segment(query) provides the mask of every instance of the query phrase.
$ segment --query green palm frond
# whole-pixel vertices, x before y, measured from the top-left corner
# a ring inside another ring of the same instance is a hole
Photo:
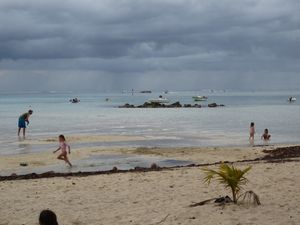
[[[242,188],[242,186],[246,184],[248,180],[244,175],[251,169],[251,165],[243,170],[241,170],[233,166],[234,165],[221,164],[218,170],[207,169],[207,168],[203,169],[206,175],[204,179],[204,183],[210,184],[213,178],[214,179],[215,179],[226,187],[231,189],[233,194],[233,198],[236,203],[236,197],[238,193]]]

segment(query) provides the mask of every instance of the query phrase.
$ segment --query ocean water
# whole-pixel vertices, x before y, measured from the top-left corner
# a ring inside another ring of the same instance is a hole
[[[257,131],[256,144],[261,144],[260,136],[265,128],[269,128],[272,138],[271,143],[294,144],[299,143],[300,136],[300,92],[226,92],[172,92],[163,95],[173,102],[179,101],[183,104],[194,103],[192,97],[196,95],[209,95],[208,101],[200,103],[206,105],[213,102],[226,105],[225,107],[215,108],[179,108],[157,109],[124,109],[117,107],[126,103],[135,104],[142,104],[149,99],[156,97],[162,93],[141,94],[136,92],[133,96],[129,93],[14,93],[0,93],[0,116],[1,120],[0,137],[0,154],[22,154],[37,151],[44,151],[57,145],[32,145],[19,142],[17,138],[17,122],[19,115],[32,108],[35,114],[31,117],[28,129],[28,139],[35,139],[56,136],[60,134],[73,135],[79,134],[88,135],[130,135],[147,137],[142,141],[101,142],[70,145],[74,147],[89,147],[93,146],[106,147],[120,146],[141,147],[224,146],[243,146],[248,145],[248,132],[250,122],[255,122]],[[68,100],[75,97],[80,98],[81,102],[77,104],[71,104]],[[295,96],[299,101],[291,104],[287,100],[289,96]],[[109,101],[104,101],[108,97]]]

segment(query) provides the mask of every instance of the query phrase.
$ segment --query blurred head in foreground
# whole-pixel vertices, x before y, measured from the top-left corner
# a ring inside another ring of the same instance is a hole
[[[40,213],[39,220],[39,224],[42,225],[58,225],[57,218],[54,212],[50,210],[44,210]]]

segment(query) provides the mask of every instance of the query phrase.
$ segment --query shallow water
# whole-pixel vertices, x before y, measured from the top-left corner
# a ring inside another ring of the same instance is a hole
[[[0,154],[23,154],[56,148],[56,143],[36,145],[25,144],[17,139],[16,134],[18,116],[30,108],[34,110],[28,129],[28,138],[37,139],[56,136],[62,133],[68,135],[76,134],[111,135],[133,135],[146,137],[145,141],[127,141],[113,142],[71,143],[73,148],[92,147],[112,147],[116,146],[127,147],[171,147],[194,146],[232,146],[248,144],[248,128],[251,121],[255,121],[257,132],[256,143],[261,144],[259,137],[265,128],[269,128],[272,135],[272,143],[299,143],[300,131],[300,106],[298,102],[291,104],[286,101],[291,94],[300,100],[300,93],[274,92],[263,93],[223,92],[208,93],[204,92],[171,92],[165,96],[172,102],[179,101],[183,104],[193,103],[192,96],[204,94],[209,96],[208,102],[200,103],[206,105],[213,102],[227,105],[223,108],[200,108],[152,109],[121,109],[116,107],[126,103],[141,104],[151,98],[156,97],[162,93],[144,94],[138,94],[108,93],[104,94],[92,93],[24,93],[15,94],[7,93],[0,93],[0,115],[1,119],[0,140]],[[79,104],[71,104],[67,100],[77,96],[82,100]],[[106,97],[111,100],[106,102]]]
[[[61,162],[57,164],[49,166],[43,166],[36,168],[19,167],[19,169],[15,169],[3,171],[0,171],[0,176],[7,176],[13,173],[20,175],[32,173],[44,173],[50,171],[61,173],[75,172],[106,171],[110,170],[114,167],[116,167],[120,170],[128,170],[133,168],[138,167],[148,168],[154,163],[160,167],[187,166],[194,163],[190,161],[179,160],[167,158],[157,157],[151,156],[129,155],[94,155],[87,158],[79,160],[72,161],[74,167],[68,167],[65,163]]]

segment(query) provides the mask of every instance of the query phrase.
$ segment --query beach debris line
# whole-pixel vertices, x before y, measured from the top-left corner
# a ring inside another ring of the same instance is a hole
[[[261,159],[264,160],[273,160],[289,158],[296,158],[300,157],[300,146],[290,146],[292,147],[287,147],[277,148],[273,150],[263,150],[263,152],[267,154]]]
[[[33,173],[21,175],[17,175],[16,173],[12,173],[11,175],[7,176],[0,176],[0,181],[11,180],[17,180],[38,179],[44,178],[61,177],[82,177],[94,175],[114,174],[115,173],[126,173],[143,172],[160,171],[164,169],[165,170],[170,169],[173,167],[160,167],[155,164],[151,164],[153,165],[149,168],[145,167],[136,167],[133,169],[123,170],[116,168],[118,167],[114,167],[110,170],[102,171],[96,171],[84,172],[80,171],[76,172],[71,172],[63,173],[51,171],[46,172],[38,174],[37,173]],[[185,166],[183,166],[174,166],[173,168],[181,168]],[[195,166],[195,164],[192,164],[188,166]]]
[[[145,102],[144,104],[140,105],[135,105],[127,103],[121,106],[118,107],[121,108],[198,108],[207,107],[212,108],[219,107],[223,107],[226,105],[214,103],[207,104],[209,105],[191,104],[186,104],[182,105],[181,103],[177,101],[177,102],[170,104],[166,104],[158,102]]]
[[[213,179],[217,180],[221,184],[223,184],[226,189],[230,189],[232,193],[232,200],[228,196],[220,198],[215,198],[204,201],[190,205],[190,207],[194,207],[203,205],[215,200],[215,203],[224,204],[232,203],[237,204],[240,198],[242,202],[247,200],[247,204],[252,203],[256,205],[261,205],[258,195],[252,191],[248,191],[241,195],[240,194],[242,187],[247,184],[248,180],[244,175],[249,172],[252,167],[250,166],[242,170],[235,167],[235,166],[222,163],[217,170],[210,169],[206,168],[202,169],[206,175],[204,178],[204,183],[210,184]]]
[[[159,168],[159,167],[156,163],[152,163],[150,167],[152,170],[158,170]]]

